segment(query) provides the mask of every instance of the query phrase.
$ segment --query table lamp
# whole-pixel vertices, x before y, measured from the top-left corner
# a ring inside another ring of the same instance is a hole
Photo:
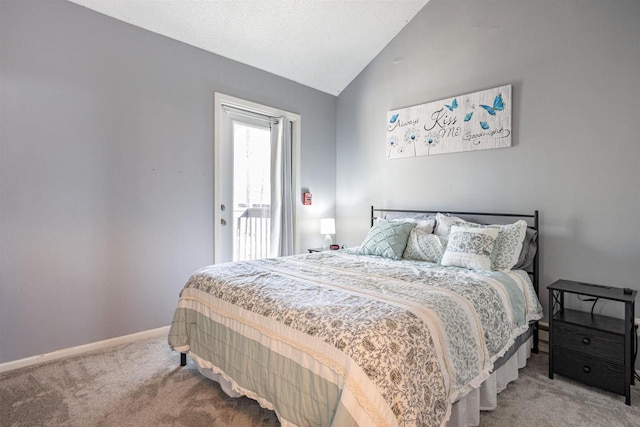
[[[325,235],[323,246],[323,250],[328,250],[332,244],[332,240],[331,235],[335,233],[335,218],[322,218],[320,224],[320,232]]]

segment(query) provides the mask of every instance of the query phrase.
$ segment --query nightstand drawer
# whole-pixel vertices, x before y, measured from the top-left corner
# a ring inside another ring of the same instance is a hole
[[[588,356],[584,354],[565,349],[557,346],[553,346],[553,371],[559,374],[605,390],[620,394],[625,394],[625,381],[624,366],[608,362]]]
[[[554,321],[552,326],[553,340],[553,345],[581,352],[587,353],[592,356],[619,364],[624,364],[624,337],[601,331],[570,324],[557,321]]]

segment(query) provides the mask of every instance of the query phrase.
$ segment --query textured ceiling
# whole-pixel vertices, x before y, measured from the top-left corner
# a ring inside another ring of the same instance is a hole
[[[114,18],[286,78],[333,95],[338,95],[401,30],[429,0],[68,0]]]

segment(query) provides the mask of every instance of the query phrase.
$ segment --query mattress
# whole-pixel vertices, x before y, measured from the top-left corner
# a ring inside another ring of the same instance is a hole
[[[451,415],[453,404],[467,396],[489,378],[495,364],[529,328],[529,322],[542,317],[542,311],[527,274],[521,271],[476,271],[421,262],[399,261],[341,251],[216,265],[203,268],[193,274],[182,291],[169,334],[169,344],[176,350],[189,353],[199,366],[215,374],[231,393],[256,399],[262,406],[275,411],[283,425],[407,425],[444,425]]]

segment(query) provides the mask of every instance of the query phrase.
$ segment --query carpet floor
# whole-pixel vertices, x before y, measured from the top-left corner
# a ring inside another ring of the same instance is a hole
[[[179,367],[179,354],[170,352],[164,336],[144,340],[63,360],[12,371],[0,375],[0,426],[243,426],[278,426],[278,420],[273,412],[260,407],[256,402],[246,398],[233,399],[226,396],[217,384],[201,376],[190,359],[186,367]],[[481,426],[605,426],[609,427],[640,426],[640,386],[632,387],[632,406],[626,406],[622,397],[591,388],[560,377],[550,380],[547,375],[547,354],[532,355],[527,367],[520,371],[520,378],[498,396],[499,406],[496,411],[481,413]]]

